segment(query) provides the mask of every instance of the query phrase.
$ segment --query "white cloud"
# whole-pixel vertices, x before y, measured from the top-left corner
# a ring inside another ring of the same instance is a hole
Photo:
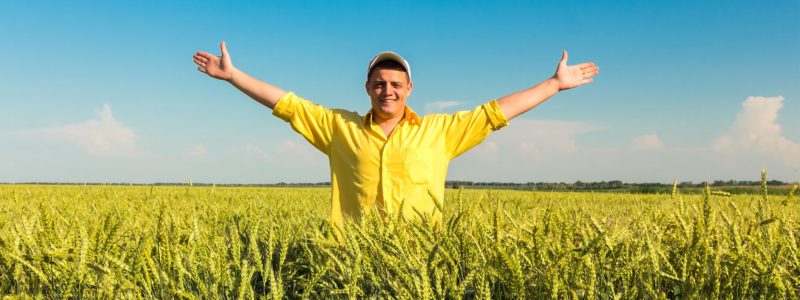
[[[437,101],[435,102],[426,103],[424,107],[424,114],[440,113],[445,112],[450,108],[455,107],[461,104],[461,102],[453,101]]]
[[[244,181],[255,182],[296,182],[323,181],[330,180],[329,164],[326,155],[322,153],[300,137],[288,138],[290,139],[271,140],[264,142],[243,144],[232,149],[231,153],[240,165],[236,170],[236,178],[251,178]]]
[[[274,161],[273,155],[270,154],[261,147],[257,145],[248,143],[249,144],[244,144],[238,147],[233,150],[234,154],[239,156],[247,162],[255,161],[270,162]]]
[[[542,170],[551,169],[554,162],[561,161],[560,166],[571,165],[569,158],[581,151],[576,139],[581,134],[599,130],[599,126],[590,123],[552,120],[535,120],[515,119],[506,127],[492,134],[480,145],[464,154],[453,162],[450,172],[453,176],[447,177],[454,179],[500,180],[505,181],[530,179],[533,174]]]
[[[800,167],[800,144],[790,140],[783,135],[781,126],[777,123],[778,113],[782,108],[784,97],[780,96],[770,97],[750,96],[742,103],[742,107],[728,132],[716,139],[713,145],[714,151],[733,156],[740,156],[756,154],[774,156],[781,159],[787,164],[794,167]]]
[[[315,165],[320,164],[327,165],[325,161],[327,157],[304,140],[297,138],[295,139],[284,139],[275,141],[267,145],[259,145],[252,143],[247,143],[233,149],[233,153],[246,161],[253,162],[264,162],[277,165]]]
[[[633,149],[638,150],[647,150],[660,149],[664,146],[662,142],[656,134],[648,134],[635,137],[631,140],[631,145]]]
[[[501,130],[489,137],[490,140],[495,141],[501,145],[507,145],[505,148],[514,149],[519,153],[531,153],[535,154],[558,153],[571,153],[577,151],[578,147],[576,141],[576,136],[580,134],[598,130],[599,126],[583,122],[577,122],[553,120],[523,120],[514,120],[508,127]]]
[[[43,141],[47,143],[62,143],[75,146],[91,156],[106,157],[142,157],[150,155],[138,149],[137,142],[138,138],[132,129],[117,121],[113,116],[111,108],[108,104],[104,104],[103,109],[97,112],[98,118],[79,123],[74,123],[40,129],[24,130],[3,134],[12,138]]]
[[[207,157],[208,153],[208,152],[204,145],[200,144],[197,144],[189,149],[186,153],[187,156],[195,159]]]

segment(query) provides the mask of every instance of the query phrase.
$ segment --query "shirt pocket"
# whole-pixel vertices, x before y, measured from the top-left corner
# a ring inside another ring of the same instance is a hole
[[[431,184],[435,163],[432,150],[425,148],[410,148],[405,151],[404,165],[405,167],[406,182],[407,182],[413,185],[427,185]]]

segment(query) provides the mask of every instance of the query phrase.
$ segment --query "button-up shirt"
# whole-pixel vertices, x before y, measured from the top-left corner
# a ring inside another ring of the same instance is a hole
[[[421,118],[406,105],[404,117],[387,137],[379,125],[373,121],[371,111],[364,116],[354,112],[338,109],[330,109],[313,103],[289,92],[280,99],[272,111],[274,115],[290,123],[292,128],[318,149],[329,157],[332,191],[330,221],[341,227],[345,218],[357,221],[374,210],[384,216],[399,214],[406,218],[413,218],[425,213],[437,221],[441,220],[441,208],[443,204],[446,173],[450,160],[483,141],[490,133],[507,125],[508,121],[495,99],[470,111],[464,111],[453,114],[431,114]]]

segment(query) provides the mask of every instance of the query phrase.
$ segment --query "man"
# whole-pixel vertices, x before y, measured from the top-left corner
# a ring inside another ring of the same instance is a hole
[[[294,130],[302,135],[313,145],[329,157],[332,189],[331,221],[341,227],[346,219],[359,220],[370,211],[376,211],[383,216],[401,214],[405,217],[428,215],[440,221],[446,172],[450,160],[478,144],[490,133],[505,126],[509,120],[531,109],[560,91],[580,86],[590,82],[598,72],[598,67],[591,63],[568,66],[565,51],[554,75],[534,87],[493,100],[472,110],[449,115],[437,114],[420,117],[405,104],[413,88],[410,65],[394,52],[384,52],[375,57],[368,66],[365,88],[373,108],[363,116],[346,110],[325,108],[272,85],[258,80],[234,67],[223,41],[220,56],[198,51],[193,57],[199,71],[217,79],[225,80],[256,101],[273,110],[274,115],[290,123]]]

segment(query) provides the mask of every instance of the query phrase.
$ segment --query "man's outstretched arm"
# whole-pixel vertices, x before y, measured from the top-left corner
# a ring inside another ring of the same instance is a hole
[[[524,113],[540,104],[560,91],[577,87],[592,81],[592,77],[598,74],[599,68],[591,62],[569,66],[567,65],[568,53],[564,51],[560,62],[554,75],[548,79],[531,88],[508,95],[503,97],[498,100],[498,104],[508,120]]]
[[[258,80],[234,67],[224,41],[220,43],[221,56],[216,56],[207,52],[199,51],[193,55],[194,62],[198,65],[197,70],[219,80],[225,80],[244,93],[256,101],[269,108],[273,109],[277,103],[286,93],[286,91],[267,83]]]

